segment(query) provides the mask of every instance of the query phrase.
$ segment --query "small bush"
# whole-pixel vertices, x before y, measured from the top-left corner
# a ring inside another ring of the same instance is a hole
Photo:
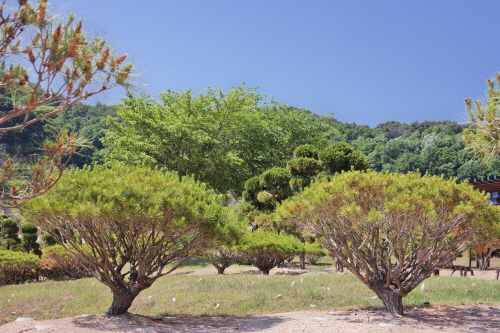
[[[0,285],[3,285],[15,283],[20,283],[24,281],[38,281],[38,269],[40,265],[40,260],[38,256],[22,252],[18,252],[7,250],[0,250]]]
[[[46,272],[49,276],[44,276],[48,278],[54,278],[58,279],[66,277],[77,279],[90,275],[91,271],[88,269],[77,260],[74,257],[67,249],[60,245],[55,245],[45,248],[44,253],[44,257],[47,270]],[[52,262],[56,262],[56,266],[50,266],[54,264]],[[56,274],[60,274],[59,276]]]
[[[306,243],[305,245],[306,259],[310,264],[314,265],[316,264],[318,260],[327,255],[326,251],[322,249],[318,243],[314,243],[310,244],[311,243]]]

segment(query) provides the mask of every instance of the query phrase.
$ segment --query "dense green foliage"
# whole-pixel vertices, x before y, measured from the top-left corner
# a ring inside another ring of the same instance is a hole
[[[202,166],[211,171],[192,171],[200,180],[209,181],[220,189],[232,187],[242,190],[247,179],[260,174],[271,167],[285,167],[288,160],[290,172],[296,172],[294,190],[308,185],[308,179],[299,177],[300,168],[316,169],[313,160],[296,161],[291,161],[293,149],[307,142],[317,153],[313,153],[306,147],[293,158],[312,158],[318,161],[318,148],[324,148],[328,139],[347,143],[365,154],[370,169],[376,171],[402,172],[417,171],[447,177],[457,177],[459,181],[491,175],[500,175],[500,157],[492,156],[488,165],[482,164],[475,153],[467,151],[461,132],[469,125],[448,121],[427,121],[408,124],[392,121],[380,124],[374,128],[353,123],[343,123],[331,117],[318,117],[307,111],[281,105],[271,106],[260,102],[262,97],[249,89],[240,91],[241,96],[255,94],[255,107],[240,111],[227,112],[227,121],[222,123],[222,131],[219,136],[213,135],[217,117],[213,115],[207,116],[199,110],[186,121],[184,113],[173,113],[186,98],[197,99],[192,93],[165,93],[179,102],[171,106],[154,101],[151,97],[135,97],[126,100],[119,106],[76,104],[50,121],[42,121],[19,131],[0,133],[0,140],[10,154],[29,155],[36,151],[37,144],[50,135],[54,128],[77,132],[89,141],[72,159],[73,164],[80,167],[95,162],[101,162],[112,152],[113,158],[126,160],[130,163],[148,163],[178,171],[174,165],[187,164],[180,168],[180,174],[187,174],[187,165]],[[161,139],[189,151],[191,158],[181,154],[183,162],[165,158],[165,163],[159,161],[168,151],[171,155],[176,153],[160,145]],[[112,123],[122,122],[129,116],[131,124],[122,132],[110,129],[106,122],[108,115],[115,119]],[[127,147],[111,149],[100,142],[106,130],[113,139],[110,146],[119,144]],[[153,119],[147,123],[135,121],[143,115]],[[214,144],[209,153],[203,155],[210,142]],[[188,144],[187,134],[194,136],[192,144]],[[151,127],[142,133],[139,126]],[[168,138],[160,139],[166,133],[172,133]],[[227,93],[222,99],[230,97],[232,93]],[[122,116],[117,117],[119,108]]]
[[[38,268],[40,264],[40,258],[36,255],[22,252],[6,250],[0,250],[0,285],[15,283],[19,283],[23,281],[33,280],[37,280],[38,276]]]
[[[24,249],[27,253],[32,253],[41,257],[42,253],[40,250],[40,245],[37,241],[38,237],[37,233],[38,231],[37,227],[33,224],[29,223],[27,224],[26,224],[21,227],[22,235],[22,245]]]
[[[59,244],[71,250],[77,260],[90,270],[96,278],[110,288],[115,300],[107,313],[120,314],[126,312],[135,297],[143,290],[151,286],[156,279],[167,274],[177,267],[164,271],[167,265],[209,246],[216,240],[231,236],[224,226],[227,216],[226,209],[222,206],[224,199],[190,177],[179,178],[177,174],[144,167],[132,167],[116,163],[109,166],[98,165],[68,171],[58,184],[46,195],[30,201],[22,210],[23,218],[28,221],[34,221],[58,240],[59,235],[68,242]],[[80,236],[86,241],[82,245],[79,240]]]
[[[9,218],[5,218],[0,221],[0,249],[11,250],[19,250],[21,240],[18,236],[19,228],[17,225],[17,222]]]
[[[408,124],[395,121],[389,121],[378,125],[374,128],[364,125],[358,125],[354,123],[343,123],[327,117],[327,121],[332,122],[339,134],[332,139],[348,142],[366,155],[371,170],[378,171],[400,172],[404,173],[412,171],[418,171],[435,175],[443,175],[447,178],[456,177],[459,181],[500,174],[500,158],[492,157],[488,165],[483,164],[474,153],[468,151],[462,138],[462,131],[471,124],[462,124],[452,121],[431,121],[415,122]]]
[[[459,184],[434,176],[421,176],[415,173],[397,174],[352,171],[336,175],[328,182],[316,182],[303,191],[302,195],[289,198],[277,210],[278,216],[295,225],[319,240],[320,244],[337,258],[357,277],[380,297],[389,312],[403,314],[402,299],[425,279],[431,276],[435,268],[445,264],[449,257],[454,258],[470,247],[480,231],[498,223],[500,215],[499,207],[486,204],[486,198],[467,184]]]
[[[242,192],[244,181],[270,168],[284,166],[297,145],[308,143],[318,145],[325,145],[332,130],[330,126],[308,111],[272,102],[264,103],[265,96],[259,95],[255,89],[237,87],[224,94],[219,88],[207,88],[196,96],[191,90],[180,92],[170,91],[160,94],[160,102],[149,96],[130,96],[118,105],[118,117],[110,119],[109,123],[114,130],[107,131],[103,141],[112,148],[111,157],[130,164],[156,166],[176,172],[180,175],[193,175],[197,179],[206,183],[212,188],[222,193],[232,191],[238,196]]]
[[[246,233],[237,248],[240,255],[251,264],[263,272],[263,274],[268,275],[271,269],[283,263],[287,257],[302,254],[304,251],[304,247],[299,240],[292,236],[286,235],[280,235],[276,233],[259,230]]]

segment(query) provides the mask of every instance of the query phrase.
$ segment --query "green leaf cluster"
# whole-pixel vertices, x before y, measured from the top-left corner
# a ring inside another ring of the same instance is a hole
[[[134,165],[156,166],[176,172],[181,176],[192,175],[198,180],[205,182],[212,188],[222,193],[230,191],[239,196],[243,190],[243,185],[246,180],[275,166],[284,167],[284,162],[292,156],[293,149],[300,144],[313,143],[321,145],[326,143],[333,128],[308,111],[291,107],[272,101],[265,102],[267,97],[257,93],[257,89],[240,87],[234,87],[226,94],[219,88],[208,88],[196,95],[190,90],[180,92],[170,91],[160,94],[160,101],[156,101],[150,95],[129,96],[118,107],[117,118],[109,118],[109,124],[113,129],[106,132],[103,142],[112,148],[110,157]]]

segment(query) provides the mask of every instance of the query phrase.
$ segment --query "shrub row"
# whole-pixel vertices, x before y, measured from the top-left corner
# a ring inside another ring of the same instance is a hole
[[[65,279],[69,278],[76,279],[91,275],[90,271],[71,256],[69,252],[60,245],[54,245],[45,249],[44,254],[41,260],[37,255],[7,250],[0,250],[0,285],[13,284],[17,284],[25,282],[34,282],[49,279]]]

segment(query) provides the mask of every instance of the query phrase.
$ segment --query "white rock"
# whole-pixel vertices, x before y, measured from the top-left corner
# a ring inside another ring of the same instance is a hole
[[[18,318],[14,321],[18,322],[27,321],[32,321],[35,319],[31,318],[24,318],[20,317],[22,318]]]
[[[370,298],[374,299],[378,298],[378,296],[373,296]]]
[[[172,298],[172,302],[176,302],[176,298],[174,298],[176,297]]]
[[[217,309],[220,305],[221,304],[217,303],[214,308]]]
[[[52,325],[35,325],[35,327],[37,330],[41,330],[51,328],[55,327]]]
[[[316,305],[310,304],[310,307],[316,307]]]
[[[291,287],[293,287],[295,283],[295,282],[294,280],[291,284]]]

